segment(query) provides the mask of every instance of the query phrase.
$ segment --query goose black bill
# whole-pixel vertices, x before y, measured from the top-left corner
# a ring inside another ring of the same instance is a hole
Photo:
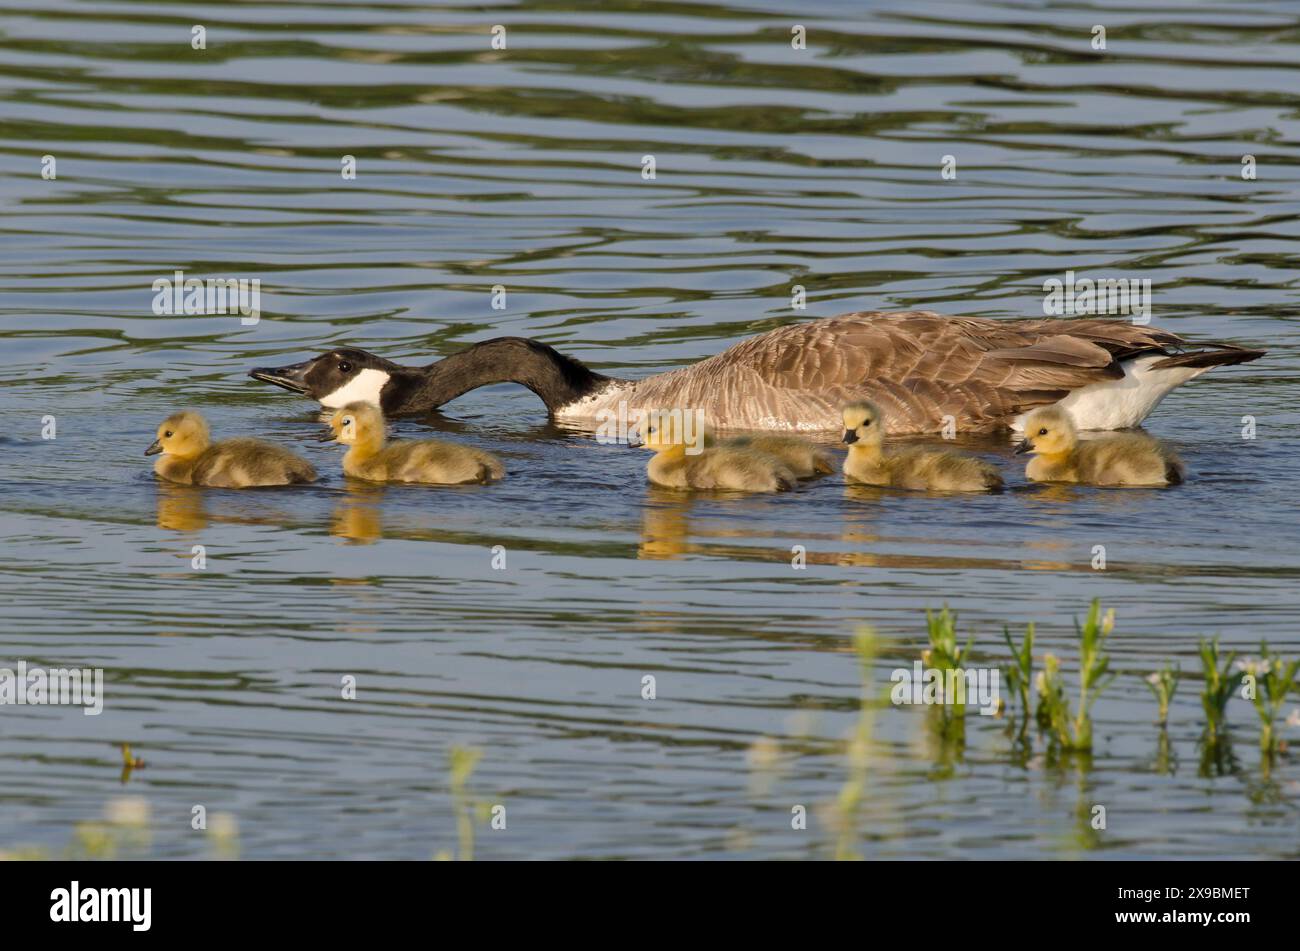
[[[254,368],[248,371],[248,375],[255,379],[272,384],[296,393],[306,393],[309,387],[306,381],[306,374],[314,362],[309,360],[299,363],[277,368]]]

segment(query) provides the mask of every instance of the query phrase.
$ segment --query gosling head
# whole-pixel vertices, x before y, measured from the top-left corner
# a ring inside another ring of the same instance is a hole
[[[385,437],[385,421],[381,410],[372,403],[357,401],[349,404],[336,411],[331,418],[330,425],[331,432],[321,436],[322,441],[335,441],[346,446],[363,445],[382,445]]]
[[[883,441],[883,418],[880,408],[873,403],[864,401],[852,403],[844,407],[842,414],[845,430],[842,442],[851,446],[857,445],[876,446]]]
[[[1072,419],[1068,412],[1058,406],[1053,405],[1035,410],[1026,417],[1023,426],[1024,439],[1016,446],[1016,454],[1030,453],[1048,455],[1055,455],[1067,452],[1074,446],[1077,440],[1077,433]]]
[[[190,458],[198,456],[210,445],[210,435],[208,425],[201,415],[193,411],[181,411],[171,415],[158,427],[155,440],[145,451],[145,455],[154,455],[162,453],[179,458]]]
[[[695,455],[704,449],[707,441],[711,441],[711,433],[702,412],[694,410],[673,409],[669,410],[653,410],[645,412],[638,426],[639,442],[630,439],[629,444],[657,452],[672,451]]]

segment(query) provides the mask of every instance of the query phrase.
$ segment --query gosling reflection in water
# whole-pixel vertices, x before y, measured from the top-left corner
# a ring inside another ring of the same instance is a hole
[[[642,559],[663,560],[672,560],[680,558],[689,553],[692,547],[689,542],[690,528],[689,512],[691,505],[690,498],[683,498],[680,492],[650,486],[647,491],[646,503],[643,507],[641,542],[638,547],[638,557]]]
[[[229,494],[213,496],[212,491],[197,487],[160,481],[157,486],[156,505],[156,524],[162,529],[179,532],[196,532],[207,529],[211,524],[287,527],[295,523],[288,510],[268,504],[265,496],[258,497],[251,494],[257,490],[249,490],[247,495],[241,491],[242,498],[232,499]],[[210,513],[210,506],[215,506],[217,515]]]
[[[747,521],[737,521],[731,524],[710,519],[692,524],[692,510],[701,505],[710,512],[710,501],[683,495],[680,491],[649,486],[642,512],[641,540],[638,546],[638,558],[650,560],[676,560],[691,555],[747,561],[854,566],[875,566],[881,563],[876,556],[868,553],[838,550],[839,535],[811,532],[789,537],[788,544],[783,544],[781,534],[773,534]],[[769,544],[727,544],[728,539],[775,541],[777,546]],[[861,534],[844,534],[843,540],[860,540]]]
[[[192,532],[204,529],[209,525],[209,519],[205,506],[203,490],[194,487],[160,481],[158,485],[156,522],[159,528],[181,532]]]
[[[642,536],[637,556],[644,559],[675,560],[690,554],[750,560],[788,559],[784,549],[774,551],[769,548],[740,544],[728,545],[718,539],[746,539],[771,537],[766,533],[753,528],[731,527],[724,523],[706,522],[704,527],[692,526],[691,511],[702,500],[677,490],[650,485],[647,490],[642,519]],[[693,532],[701,540],[691,541]]]
[[[386,490],[383,486],[358,484],[355,480],[347,480],[345,492],[333,510],[330,529],[331,535],[346,539],[350,544],[369,544],[383,538],[383,527],[381,505]]]

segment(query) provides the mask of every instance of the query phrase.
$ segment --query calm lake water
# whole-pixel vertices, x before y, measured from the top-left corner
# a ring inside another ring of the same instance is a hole
[[[506,830],[476,822],[476,858],[820,858],[835,851],[828,807],[851,775],[845,751],[863,688],[851,639],[865,625],[880,636],[868,684],[874,695],[926,645],[924,609],[951,606],[981,665],[1006,663],[1002,629],[1038,622],[1038,650],[1060,654],[1072,693],[1078,663],[1072,625],[1094,597],[1116,610],[1112,684],[1095,708],[1098,743],[1090,759],[1014,749],[1005,719],[974,717],[962,747],[936,740],[927,710],[886,707],[873,718],[866,797],[850,847],[868,858],[1300,857],[1300,763],[1293,753],[1263,768],[1252,704],[1232,700],[1233,756],[1202,767],[1198,634],[1246,652],[1300,653],[1300,418],[1295,405],[1300,217],[1300,13],[1287,3],[1005,4],[797,2],[442,5],[74,3],[6,4],[0,24],[0,598],[0,664],[103,667],[107,700],[99,718],[68,707],[0,707],[0,851],[77,855],[105,810],[147,810],[146,837],[117,836],[113,854],[196,859],[218,854],[213,837],[190,828],[194,805],[234,817],[243,858],[425,858],[458,848],[457,814],[504,804]],[[335,447],[318,444],[315,405],[245,378],[248,367],[290,362],[343,342],[417,364],[502,333],[538,337],[608,373],[637,376],[688,364],[765,328],[852,310],[917,308],[998,317],[1042,315],[1042,281],[1066,272],[1151,279],[1156,323],[1186,336],[1269,347],[1265,360],[1213,372],[1171,396],[1148,423],[1187,458],[1190,482],[1167,492],[1028,487],[1005,438],[967,444],[1004,463],[1012,484],[1003,496],[956,498],[847,489],[838,475],[777,498],[682,498],[646,487],[644,454],[548,426],[539,400],[517,386],[479,389],[399,434],[443,433],[503,455],[511,475],[490,488],[349,487]],[[158,486],[142,453],[164,415],[185,405],[202,409],[218,435],[259,434],[301,449],[327,476],[312,488],[239,492]],[[262,280],[262,318],[154,316],[151,283],[174,272]],[[1186,671],[1163,744],[1144,676],[1171,660]],[[483,754],[457,796],[447,761],[457,746]],[[122,775],[121,742],[147,765]],[[807,27],[807,50],[791,49],[791,24]],[[1107,52],[1091,49],[1093,24],[1107,27]],[[791,285],[807,287],[807,310],[791,309]],[[492,25],[507,26],[507,50],[491,49]],[[1258,179],[1242,180],[1242,155],[1256,156]],[[191,48],[192,25],[206,25],[206,51]]]

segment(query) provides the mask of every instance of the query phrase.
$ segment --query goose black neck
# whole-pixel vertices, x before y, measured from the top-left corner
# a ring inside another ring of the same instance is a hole
[[[538,395],[551,413],[602,388],[614,379],[592,371],[578,360],[560,353],[548,345],[527,338],[503,337],[476,344],[425,368],[421,386],[407,398],[419,409],[436,408],[468,391],[482,386],[505,382],[523,385]]]

